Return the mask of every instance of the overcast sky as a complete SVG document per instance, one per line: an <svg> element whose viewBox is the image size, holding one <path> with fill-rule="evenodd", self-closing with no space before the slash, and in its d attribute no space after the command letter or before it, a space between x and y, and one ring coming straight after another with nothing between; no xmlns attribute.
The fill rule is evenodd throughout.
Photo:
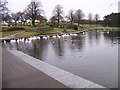
<svg viewBox="0 0 120 90"><path fill-rule="evenodd" d="M118 1L120 1L120 0L38 0L36 1L40 1L42 5L42 8L45 12L45 16L46 14L47 18L50 18L52 16L52 12L54 8L57 4L59 4L63 6L64 14L64 16L67 15L69 10L71 9L78 10L76 9L81 9L85 14L85 15L87 19L88 13L93 13L93 15L98 14L99 14L101 19L103 19L104 16L109 14L113 12L118 12ZM8 6L9 8L12 12L23 11L31 1L32 0L7 0L8 2Z"/></svg>

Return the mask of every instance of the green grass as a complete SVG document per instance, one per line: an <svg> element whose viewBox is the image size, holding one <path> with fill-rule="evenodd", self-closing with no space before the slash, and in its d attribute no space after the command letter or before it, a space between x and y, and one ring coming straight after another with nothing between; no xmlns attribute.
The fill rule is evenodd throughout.
<svg viewBox="0 0 120 90"><path fill-rule="evenodd" d="M116 31L120 30L119 27L107 27L99 26L101 27L96 27L93 29L97 29L107 31Z"/></svg>
<svg viewBox="0 0 120 90"><path fill-rule="evenodd" d="M0 32L0 35L3 37L8 36L19 32L21 31L8 31L6 32Z"/></svg>
<svg viewBox="0 0 120 90"><path fill-rule="evenodd" d="M46 30L38 31L37 28L34 29L28 26L20 26L23 27L26 29L25 32L21 33L15 36L20 37L27 37L37 35L42 35L55 34L59 34L63 33L64 29L60 28L55 28L52 30ZM79 30L83 30L86 29L91 30L95 29L106 30L117 30L120 28L116 27L105 27L98 25L98 26L97 28L95 24L90 26L89 24L82 24L79 26ZM20 30L12 31L8 31L6 30L10 27L2 27L2 28L4 32L0 32L0 36L4 37L10 35L20 32L22 31ZM74 32L76 32L76 30L68 29L67 28L67 33ZM61 22L61 24L65 24L68 22Z"/></svg>
<svg viewBox="0 0 120 90"><path fill-rule="evenodd" d="M78 28L83 27L83 29L89 29L97 27L95 26L97 25L93 24L91 26L88 24L83 24L79 26L80 27Z"/></svg>
<svg viewBox="0 0 120 90"><path fill-rule="evenodd" d="M57 34L62 32L64 30L59 28L54 28L53 30L48 30L42 31L39 33L43 35L52 34Z"/></svg>
<svg viewBox="0 0 120 90"><path fill-rule="evenodd" d="M67 25L71 23L69 22L60 22L60 25L65 25L66 24Z"/></svg>
<svg viewBox="0 0 120 90"><path fill-rule="evenodd" d="M55 29L51 30L41 32L39 33L43 35L50 34L58 34L63 33L64 30L60 28L53 28ZM75 32L77 30L67 29L67 33L71 32Z"/></svg>
<svg viewBox="0 0 120 90"><path fill-rule="evenodd" d="M38 28L33 29L33 28L26 26L22 26L26 29L25 32L19 34L15 36L18 37L26 37L38 35L42 35L55 34L59 34L64 33L64 29L60 28L55 28L52 30L44 30L40 31L36 29ZM96 25L91 25L91 26L88 24L82 24L79 26L79 30L83 30L86 29L91 30L95 29L108 30L118 30L118 28L116 27L103 27L99 25L97 28ZM22 32L18 30L16 31L10 31L0 32L0 34L2 37L14 34L20 32ZM67 28L67 33L74 32L76 32L76 30L68 29ZM5 30L9 27L5 27L3 29ZM62 22L64 24L67 22Z"/></svg>
<svg viewBox="0 0 120 90"><path fill-rule="evenodd" d="M36 35L40 34L37 32L25 32L21 33L15 36L18 37L27 37Z"/></svg>
<svg viewBox="0 0 120 90"><path fill-rule="evenodd" d="M0 30L1 32L4 31L8 31L6 30L10 27L4 26L6 27L2 27Z"/></svg>
<svg viewBox="0 0 120 90"><path fill-rule="evenodd" d="M81 24L79 27L80 31L82 29L95 30L97 29L106 31L110 30L108 31L116 31L120 30L118 27L106 27L99 25L97 25L97 28L95 24L92 24L91 26L88 24ZM84 28L81 28L82 27Z"/></svg>
<svg viewBox="0 0 120 90"><path fill-rule="evenodd" d="M26 37L38 35L43 35L54 34L58 34L63 33L63 29L57 28L52 29L54 30L49 30L37 32L35 31L36 32L31 31L33 32L26 31L28 32L24 32L20 34L16 35L16 37ZM67 29L67 33L71 32L75 32L77 30Z"/></svg>

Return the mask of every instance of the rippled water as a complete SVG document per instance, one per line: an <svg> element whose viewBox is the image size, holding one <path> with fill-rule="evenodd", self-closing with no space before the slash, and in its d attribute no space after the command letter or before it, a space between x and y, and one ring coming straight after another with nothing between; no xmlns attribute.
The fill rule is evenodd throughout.
<svg viewBox="0 0 120 90"><path fill-rule="evenodd" d="M97 83L106 87L113 88L117 88L118 86L118 32L112 32L92 31L88 31L90 32L83 33L77 34L79 35L74 34L69 36L70 35L65 35L60 37L56 36L52 37L45 37L42 39L39 38L41 37L33 37L29 38L29 40L24 41L24 39L16 41L12 40L11 43L4 44L3 47L5 47L9 49L16 49L24 52L30 55L43 61L51 64L70 72L74 74L82 77Z"/></svg>

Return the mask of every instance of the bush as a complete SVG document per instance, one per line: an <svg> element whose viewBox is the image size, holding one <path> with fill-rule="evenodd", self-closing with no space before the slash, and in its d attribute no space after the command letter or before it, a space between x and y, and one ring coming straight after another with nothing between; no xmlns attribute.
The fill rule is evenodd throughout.
<svg viewBox="0 0 120 90"><path fill-rule="evenodd" d="M7 29L7 31L11 31L22 30L27 30L23 27L11 27Z"/></svg>
<svg viewBox="0 0 120 90"><path fill-rule="evenodd" d="M67 28L70 29L78 30L78 26L76 25L72 25L71 24L67 25Z"/></svg>
<svg viewBox="0 0 120 90"><path fill-rule="evenodd" d="M59 26L55 23L52 23L48 25L52 28L57 28Z"/></svg>
<svg viewBox="0 0 120 90"><path fill-rule="evenodd" d="M44 31L53 29L49 26L45 26L47 27L39 27L38 26L37 31Z"/></svg>
<svg viewBox="0 0 120 90"><path fill-rule="evenodd" d="M73 25L73 28L74 30L78 30L78 26L77 25Z"/></svg>

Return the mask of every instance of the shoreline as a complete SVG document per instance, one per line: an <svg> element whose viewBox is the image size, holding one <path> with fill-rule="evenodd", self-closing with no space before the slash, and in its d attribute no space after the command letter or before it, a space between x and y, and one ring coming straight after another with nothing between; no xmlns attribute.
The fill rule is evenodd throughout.
<svg viewBox="0 0 120 90"><path fill-rule="evenodd" d="M32 37L38 36L42 38L48 36L50 37L55 36L61 36L65 34L70 34L68 35L73 34L77 34L85 32L87 30L82 30L78 31L72 32L67 33L69 32L63 33L53 34L49 34L45 35L41 34L31 36L23 37L15 37L15 36L11 38L8 37L13 36L11 35L4 37L0 38L0 41L5 42L3 41L10 42L10 40L16 40L24 38L26 39ZM15 35L15 34L14 33L14 35ZM7 38L6 39L6 37L7 37Z"/></svg>
<svg viewBox="0 0 120 90"><path fill-rule="evenodd" d="M88 31L95 31L99 29L97 28L92 28L90 29L86 29L80 30L73 32L62 32L54 34L41 34L29 36L21 37L16 37L17 34L15 34L3 37L0 38L0 42L5 42L3 41L10 42L12 40L16 40L17 41L19 39L23 39L23 38L27 39L27 38L39 36L41 38L49 36L50 37L57 36L61 36L65 34L69 34L67 35L74 34L78 34ZM98 30L105 31L113 31L112 29L100 29ZM115 30L114 31L120 31L119 30L119 29ZM11 37L12 36L14 37ZM7 38L6 39L6 37L7 37Z"/></svg>

